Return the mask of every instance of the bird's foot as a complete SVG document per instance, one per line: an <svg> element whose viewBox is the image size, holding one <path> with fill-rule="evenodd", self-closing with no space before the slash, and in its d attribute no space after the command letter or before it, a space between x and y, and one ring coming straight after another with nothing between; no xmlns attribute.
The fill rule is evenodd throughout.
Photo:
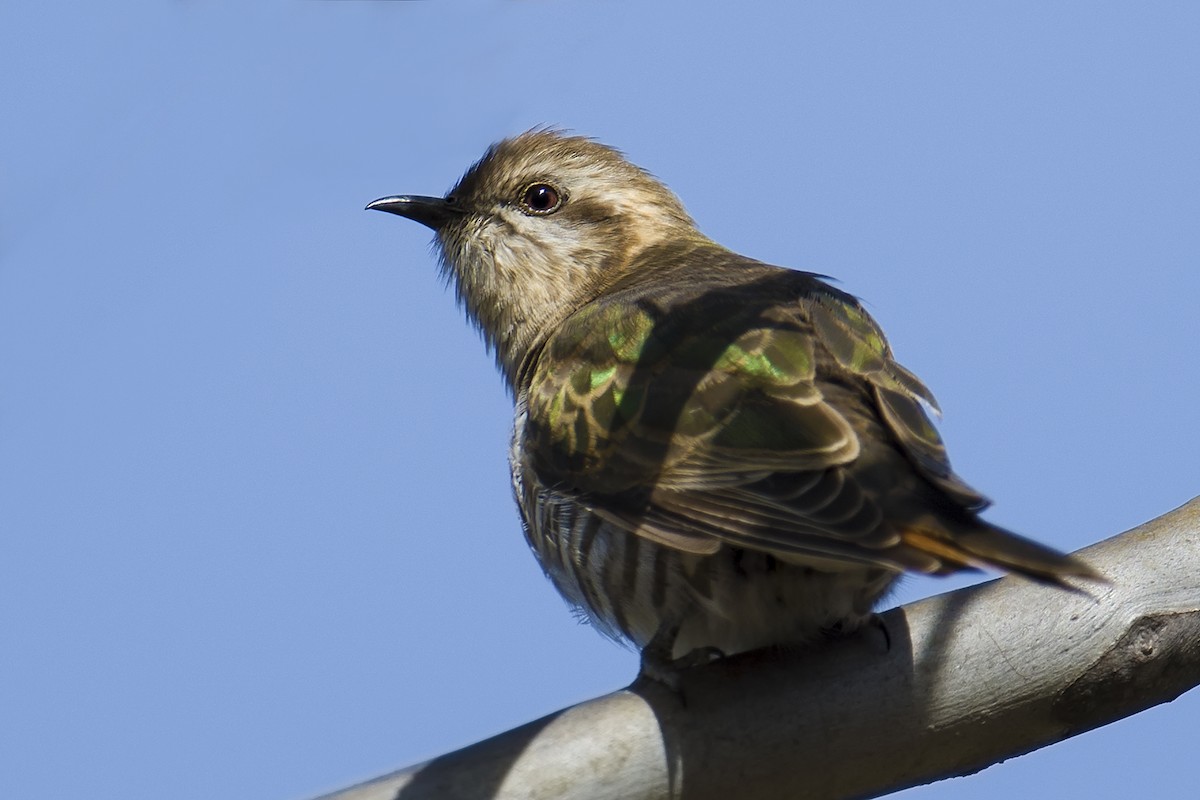
<svg viewBox="0 0 1200 800"><path fill-rule="evenodd" d="M869 629L877 630L882 637L885 651L890 651L892 642L891 635L886 623L880 614L872 612L859 618L850 621L840 622L823 629L823 633L826 639L831 641L844 638L859 633L864 633Z"/></svg>
<svg viewBox="0 0 1200 800"><path fill-rule="evenodd" d="M885 651L890 652L892 644L891 634L883 617L877 613L871 613L869 617L864 623L864 627L869 627L877 629L883 637Z"/></svg>
<svg viewBox="0 0 1200 800"><path fill-rule="evenodd" d="M674 692L680 693L681 671L711 663L725 657L724 652L715 647L703 647L697 648L680 657L674 659L651 646L643 650L638 680L650 680L665 686Z"/></svg>

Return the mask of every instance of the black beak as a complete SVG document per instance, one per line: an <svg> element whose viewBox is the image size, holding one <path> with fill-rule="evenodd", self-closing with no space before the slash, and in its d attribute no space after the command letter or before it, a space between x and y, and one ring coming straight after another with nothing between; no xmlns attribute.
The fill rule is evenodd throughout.
<svg viewBox="0 0 1200 800"><path fill-rule="evenodd" d="M379 210L409 218L437 231L448 221L462 212L446 198L419 196L391 196L375 200L366 206L366 210Z"/></svg>

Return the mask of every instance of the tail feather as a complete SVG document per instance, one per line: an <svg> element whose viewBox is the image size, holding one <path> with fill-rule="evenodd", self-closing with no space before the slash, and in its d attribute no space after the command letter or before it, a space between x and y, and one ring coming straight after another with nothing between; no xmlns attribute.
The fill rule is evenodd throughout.
<svg viewBox="0 0 1200 800"><path fill-rule="evenodd" d="M1078 577L1108 583L1104 576L1075 556L1064 554L976 517L961 529L948 533L915 526L901 531L901 539L907 546L938 559L942 564L942 573L984 566L997 568L1043 582L1066 586L1065 577Z"/></svg>

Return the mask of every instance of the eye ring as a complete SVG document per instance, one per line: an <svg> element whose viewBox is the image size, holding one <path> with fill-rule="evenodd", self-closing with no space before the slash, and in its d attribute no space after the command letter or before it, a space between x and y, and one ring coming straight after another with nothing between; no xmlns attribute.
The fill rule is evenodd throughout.
<svg viewBox="0 0 1200 800"><path fill-rule="evenodd" d="M552 214L559 210L566 201L566 194L547 182L534 182L526 186L521 190L518 200L518 204L524 213L529 215L542 216Z"/></svg>

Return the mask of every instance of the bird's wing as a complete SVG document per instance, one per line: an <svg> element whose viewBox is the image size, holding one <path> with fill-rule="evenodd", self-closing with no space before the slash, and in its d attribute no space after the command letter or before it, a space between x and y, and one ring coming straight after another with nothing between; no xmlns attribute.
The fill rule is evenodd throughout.
<svg viewBox="0 0 1200 800"><path fill-rule="evenodd" d="M968 485L952 471L943 442L925 408L941 414L936 399L922 382L894 359L881 329L854 298L839 292L818 290L807 297L805 303L817 339L840 367L855 376L866 380L874 403L870 404L922 476L932 483L956 504L967 510L978 511L989 505L989 500Z"/></svg>
<svg viewBox="0 0 1200 800"><path fill-rule="evenodd" d="M893 360L881 331L854 299L810 277L797 292L798 278L768 277L792 295L779 297L743 287L720 287L665 304L634 294L601 299L574 314L544 346L528 377L525 455L540 484L572 498L633 533L684 551L709 554L725 543L804 558L876 563L933 570L942 566L937 559L909 553L897 564L898 530L882 523L884 511L875 492L846 467L860 457L868 431L886 431L909 460L895 458L905 473L897 480L938 487L949 502L968 510L987 502L952 474L940 438L921 405L935 403L927 388Z"/></svg>

